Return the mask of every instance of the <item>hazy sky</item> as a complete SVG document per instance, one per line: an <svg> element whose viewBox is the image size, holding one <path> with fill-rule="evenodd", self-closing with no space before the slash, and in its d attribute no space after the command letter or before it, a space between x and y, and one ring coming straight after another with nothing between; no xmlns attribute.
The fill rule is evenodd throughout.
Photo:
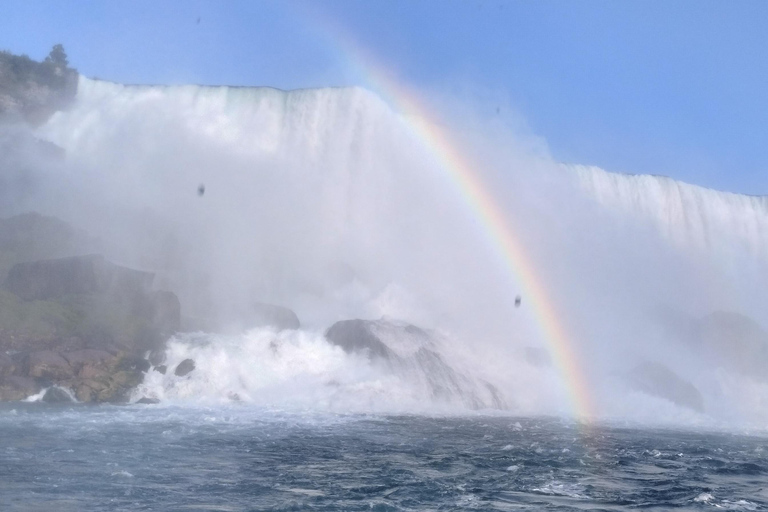
<svg viewBox="0 0 768 512"><path fill-rule="evenodd" d="M53 44L63 42L72 63L84 75L128 83L193 83L277 86L283 88L367 84L335 44L327 26L340 26L406 82L429 89L486 91L490 98L505 98L525 118L534 133L546 139L555 158L563 161L597 165L613 171L662 174L710 187L752 194L768 193L768 2L628 1L335 0L318 2L145 0L71 1L3 0L0 21L0 48L43 59Z"/></svg>

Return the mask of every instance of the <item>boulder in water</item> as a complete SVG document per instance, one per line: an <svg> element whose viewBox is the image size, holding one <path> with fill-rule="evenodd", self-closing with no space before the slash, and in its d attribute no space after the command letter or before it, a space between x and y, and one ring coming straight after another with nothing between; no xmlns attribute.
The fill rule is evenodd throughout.
<svg viewBox="0 0 768 512"><path fill-rule="evenodd" d="M258 302L253 304L250 317L248 319L248 323L258 327L271 327L280 330L295 330L300 328L300 322L298 317L295 312L288 308L271 304Z"/></svg>
<svg viewBox="0 0 768 512"><path fill-rule="evenodd" d="M65 390L57 386L53 386L47 390L42 398L42 401L48 403L72 403L73 400L70 394Z"/></svg>
<svg viewBox="0 0 768 512"><path fill-rule="evenodd" d="M394 354L375 331L379 322L359 319L339 321L335 323L326 331L325 336L328 341L342 348L345 352L352 353L362 353L367 355L372 358L378 357L387 360L393 358Z"/></svg>
<svg viewBox="0 0 768 512"><path fill-rule="evenodd" d="M194 360L190 359L185 359L178 365L174 371L174 375L181 377L188 375L191 372L195 370L195 364Z"/></svg>
<svg viewBox="0 0 768 512"><path fill-rule="evenodd" d="M34 378L19 376L9 376L0 380L0 401L15 401L22 400L39 392L41 388Z"/></svg>
<svg viewBox="0 0 768 512"><path fill-rule="evenodd" d="M411 324L386 319L376 320L355 319L336 322L326 332L326 338L330 343L340 347L347 353L363 354L373 361L383 365L394 373L423 385L431 398L443 402L458 401L471 408L480 409L489 407L496 408L506 408L506 404L497 389L492 385L479 379L475 379L453 368L439 351L440 343L437 336Z"/></svg>

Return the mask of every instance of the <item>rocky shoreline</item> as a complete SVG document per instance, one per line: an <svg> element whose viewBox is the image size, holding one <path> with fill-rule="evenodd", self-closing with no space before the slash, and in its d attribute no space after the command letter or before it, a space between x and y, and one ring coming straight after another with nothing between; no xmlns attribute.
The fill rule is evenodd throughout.
<svg viewBox="0 0 768 512"><path fill-rule="evenodd" d="M180 329L181 309L179 300L173 292L152 289L154 274L117 265L97 254L31 259L42 255L49 256L72 251L69 235L76 233L60 220L35 214L27 214L0 221L0 272L5 274L0 285L0 401L22 400L47 388L54 396L57 388L71 390L72 397L82 402L125 402L151 366L146 354L164 351L165 340ZM41 251L41 246L57 238L48 236L52 230L60 234L58 242Z"/></svg>

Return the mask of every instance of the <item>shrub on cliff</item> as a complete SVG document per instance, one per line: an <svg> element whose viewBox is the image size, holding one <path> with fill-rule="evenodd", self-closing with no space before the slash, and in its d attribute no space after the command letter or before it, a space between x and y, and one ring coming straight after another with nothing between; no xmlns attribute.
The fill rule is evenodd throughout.
<svg viewBox="0 0 768 512"><path fill-rule="evenodd" d="M55 45L46 59L41 62L35 61L25 55L15 55L6 51L0 51L0 118L15 120L24 120L32 124L42 123L56 111L66 107L74 98L77 90L78 72L68 66L68 61L63 45Z"/></svg>

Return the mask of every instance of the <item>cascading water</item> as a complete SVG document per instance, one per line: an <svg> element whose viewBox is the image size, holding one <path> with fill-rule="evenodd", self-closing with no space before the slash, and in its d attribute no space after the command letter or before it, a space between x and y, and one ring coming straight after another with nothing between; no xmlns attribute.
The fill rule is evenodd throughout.
<svg viewBox="0 0 768 512"><path fill-rule="evenodd" d="M519 286L499 262L477 216L465 205L431 149L408 130L408 120L363 88L284 91L262 88L126 86L81 78L76 103L38 129L38 135L66 149L67 160L47 173L35 195L19 207L61 215L98 238L100 251L119 263L157 271L157 286L177 291L189 320L204 318L223 326L228 334L179 335L168 344L168 368L191 356L198 363L194 374L187 377L152 372L139 392L170 400L226 399L340 409L427 409L437 404L461 407L494 405L485 383L499 390L506 406L518 413L568 412L561 376L549 362L550 347L526 296L515 309ZM561 165L544 156L516 155L514 168L505 168L507 154L482 146L465 148L480 163L475 172L485 177L521 232L516 233L535 262L539 276L562 317L602 415L656 417L659 410L675 418L694 419L707 415L751 421L768 418L768 385L758 377L742 375L737 364L719 356L733 332L715 340L702 335L712 313L730 311L759 332L766 326L768 251L768 203L766 199L716 192L658 177L617 175L593 168ZM460 385L447 396L435 397L424 365L400 371L329 344L321 333L337 320L392 318L435 330L440 358L459 375ZM253 301L280 304L294 309L303 323L300 331L249 330L239 319ZM648 375L694 386L702 396L703 409L654 389ZM762 352L761 338L757 348L739 341L740 350ZM205 196L195 193L202 182Z"/></svg>

